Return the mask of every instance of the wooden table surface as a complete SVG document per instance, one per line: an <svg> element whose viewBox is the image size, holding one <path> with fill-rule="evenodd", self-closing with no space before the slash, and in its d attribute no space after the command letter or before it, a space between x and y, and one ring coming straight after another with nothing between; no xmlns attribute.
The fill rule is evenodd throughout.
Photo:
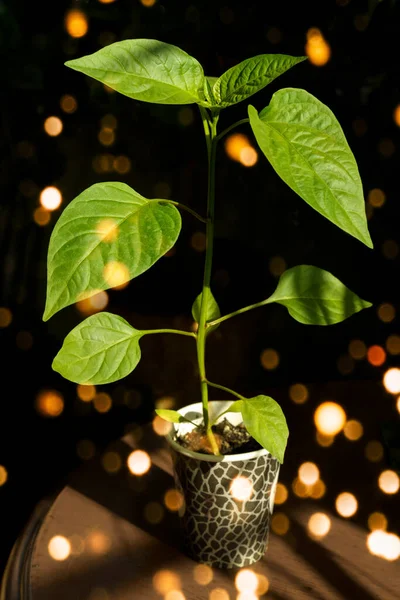
<svg viewBox="0 0 400 600"><path fill-rule="evenodd" d="M139 443L128 436L108 449L120 454L123 466L117 474L107 474L99 460L90 461L72 475L69 482L52 503L36 537L30 560L28 575L31 600L106 600L159 599L163 597L154 587L154 576L164 569L175 574L183 596L170 595L171 600L232 600L239 597L234 583L238 570L213 570L213 580L204 586L194 580L196 563L182 553L177 514L164 509L162 520L156 524L149 523L144 516L148 503L157 503L162 506L165 492L174 487L169 454L162 439L149 429ZM279 600L394 600L400 597L400 571L398 562L389 562L371 555L366 548L366 530L331 513L332 529L322 540L311 539L307 532L307 522L311 513L318 511L318 501L296 500L284 508L292 523L286 536L270 535L269 549L263 559L251 567L257 573L265 575L269 582L269 591L261 597ZM126 460L132 448L141 447L150 453L152 465L148 473L141 477L133 476L126 467ZM48 549L49 540L58 535L70 538L73 550L66 560L58 561L51 558ZM224 594L211 591L215 589L226 590Z"/></svg>

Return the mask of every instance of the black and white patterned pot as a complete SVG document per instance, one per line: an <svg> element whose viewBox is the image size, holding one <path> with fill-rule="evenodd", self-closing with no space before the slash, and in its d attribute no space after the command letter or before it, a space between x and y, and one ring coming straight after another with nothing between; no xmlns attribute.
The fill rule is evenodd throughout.
<svg viewBox="0 0 400 600"><path fill-rule="evenodd" d="M167 438L173 459L175 484L183 495L184 501L179 514L182 527L186 552L196 561L220 568L244 567L254 563L262 558L267 548L270 522L279 472L280 463L265 449L251 452L220 457L193 452L184 448L175 441L175 437L178 432L182 434L194 428L190 423L175 424ZM180 409L180 413L196 423L202 421L202 406L200 402ZM222 412L233 402L221 401L210 402L211 417ZM232 423L238 425L242 420L241 413L227 413L221 418L226 418Z"/></svg>

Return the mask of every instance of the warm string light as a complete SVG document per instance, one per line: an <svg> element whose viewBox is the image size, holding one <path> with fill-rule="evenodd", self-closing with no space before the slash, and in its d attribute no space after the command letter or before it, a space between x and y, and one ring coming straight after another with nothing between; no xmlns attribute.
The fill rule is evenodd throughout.
<svg viewBox="0 0 400 600"><path fill-rule="evenodd" d="M314 414L314 422L319 432L328 436L333 436L339 433L344 427L346 420L346 414L343 408L335 402L328 401L319 405Z"/></svg>
<svg viewBox="0 0 400 600"><path fill-rule="evenodd" d="M87 17L83 11L77 9L73 9L68 11L65 17L65 27L69 35L74 38L80 38L85 36L88 31L88 21Z"/></svg>
<svg viewBox="0 0 400 600"><path fill-rule="evenodd" d="M55 210L59 208L62 202L62 196L60 191L57 187L53 186L49 186L44 188L40 194L40 203L45 210L51 211Z"/></svg>
<svg viewBox="0 0 400 600"><path fill-rule="evenodd" d="M315 28L310 28L307 33L307 42L305 47L305 51L311 63L317 66L322 66L326 64L329 60L331 55L331 51L330 46L324 37L319 29Z"/></svg>
<svg viewBox="0 0 400 600"><path fill-rule="evenodd" d="M246 135L238 133L229 135L225 142L225 150L228 157L237 162L240 162L243 166L250 167L254 166L258 160L258 154L254 147L250 144L250 140Z"/></svg>

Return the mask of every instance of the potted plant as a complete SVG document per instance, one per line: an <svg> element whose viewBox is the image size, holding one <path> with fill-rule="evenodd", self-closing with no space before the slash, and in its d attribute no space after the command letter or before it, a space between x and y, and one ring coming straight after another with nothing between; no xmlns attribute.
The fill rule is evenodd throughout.
<svg viewBox="0 0 400 600"><path fill-rule="evenodd" d="M169 329L137 330L119 316L104 311L88 317L68 334L52 365L65 378L80 384L107 384L123 378L133 370L140 360L140 341L143 336L166 332L192 337L196 346L202 402L186 406L177 411L157 409L158 415L174 424L167 437L174 460L176 485L183 491L184 503L181 513L187 551L196 560L219 567L241 567L258 561L266 550L270 517L273 507L275 488L288 437L288 430L284 414L275 400L265 394L250 398L207 379L205 355L207 336L224 321L252 309L272 303L284 305L293 318L304 324L325 325L337 323L372 304L361 299L330 273L310 265L295 266L283 272L273 294L266 299L222 316L210 288L214 232L214 189L217 143L238 124L249 124L260 148L277 173L302 199L337 226L372 249L372 244L367 226L362 186L356 162L340 126L330 109L305 90L288 88L278 90L263 111L248 105L248 116L222 131L217 130L221 111L247 99L306 58L276 54L255 56L236 65L218 77L206 77L198 61L177 47L156 40L134 39L114 43L88 56L66 62L67 66L83 73L136 100L161 104L198 104L202 118L208 157L208 196L206 213L202 216L178 202L167 199L147 199L124 183L98 183L85 190L66 207L55 226L49 243L47 294L44 321L70 304L136 277L148 269L175 244L181 228L180 209L187 210L206 225L206 248L203 286L192 307L193 318L198 324L196 332ZM232 402L209 401L209 387L228 392L236 399Z"/></svg>

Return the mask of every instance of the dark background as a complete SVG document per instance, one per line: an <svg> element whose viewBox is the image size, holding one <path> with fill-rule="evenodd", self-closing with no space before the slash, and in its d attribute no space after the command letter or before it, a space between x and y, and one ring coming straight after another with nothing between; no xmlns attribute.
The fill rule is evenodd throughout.
<svg viewBox="0 0 400 600"><path fill-rule="evenodd" d="M112 395L113 408L103 415L77 398L77 387L51 370L51 362L67 333L84 317L71 305L44 324L41 319L45 302L46 258L49 236L62 208L88 186L98 181L123 180L146 197L168 196L204 214L206 190L206 153L198 107L155 106L130 100L63 66L65 60L91 53L110 42L130 38L154 38L179 46L201 62L207 75L218 75L241 60L260 53L303 54L309 27L319 27L332 48L331 60L321 68L306 62L296 67L249 100L259 110L267 105L273 92L285 86L304 88L329 106L339 119L358 163L366 197L371 189L381 188L387 197L383 208L369 209L369 227L375 248L371 250L333 226L286 187L260 153L256 166L248 169L228 158L221 143L217 168L217 217L213 288L223 314L265 298L275 289L277 279L269 269L271 257L282 256L288 267L304 263L326 268L364 299L372 301L375 306L332 328L305 327L292 320L282 306L256 310L224 324L209 340L209 377L246 394L269 393L280 401L288 419L293 442L288 449L293 465L327 456L327 502L333 503L335 491L341 491L334 467L346 448L345 477L356 486L371 481L373 489L360 514L360 524L366 528L366 515L384 506L393 532L399 524L395 509L397 500L376 491L376 476L385 467L395 468L388 449L380 464L366 463L363 450L368 440L381 440L384 424L399 422L394 399L381 385L385 369L398 364L397 356L389 354L385 363L376 368L366 360L351 363L347 347L353 338L384 347L389 335L400 333L397 318L385 324L376 313L382 302L398 308L399 290L398 162L400 137L392 114L399 101L399 4L393 1L255 2L204 1L158 2L149 8L134 0L41 3L0 0L1 102L1 306L11 310L12 322L1 330L0 464L8 470L8 481L0 488L1 526L0 560L5 559L36 502L59 486L66 475L80 464L76 446L81 439L94 441L97 454L132 425L150 422L156 400L171 395L177 407L200 399L193 340L172 336L150 336L142 342L142 362L125 381L97 388ZM110 290L107 310L123 315L136 328L166 327L191 328L190 306L201 288L204 254L192 248L192 235L203 228L191 215L183 214L183 229L172 255L164 258L123 290ZM313 413L320 400L334 399L363 424L366 432L357 449L342 438L328 451L314 443ZM52 184L60 188L64 201L47 226L38 226L32 218L42 189ZM35 397L45 389L57 390L64 396L64 412L56 418L44 418L35 408ZM128 155L132 166L127 174L96 172L92 164L102 154ZM64 17L69 8L83 9L89 20L88 34L73 40L65 30ZM105 148L98 140L101 118L112 113L118 121L115 144ZM289 385L300 382L310 386L310 400L303 407L293 405L288 396ZM221 114L220 129L246 116L247 101ZM263 369L259 356L266 347L279 352L280 364L273 372ZM63 120L63 131L57 138L46 135L42 124L49 115ZM79 107L72 115L62 112L59 101L64 94L73 94ZM371 391L367 401L348 392L358 383ZM323 398L325 382L336 384L336 397ZM386 240L393 240L391 258L387 258ZM240 129L255 144L249 126Z"/></svg>

